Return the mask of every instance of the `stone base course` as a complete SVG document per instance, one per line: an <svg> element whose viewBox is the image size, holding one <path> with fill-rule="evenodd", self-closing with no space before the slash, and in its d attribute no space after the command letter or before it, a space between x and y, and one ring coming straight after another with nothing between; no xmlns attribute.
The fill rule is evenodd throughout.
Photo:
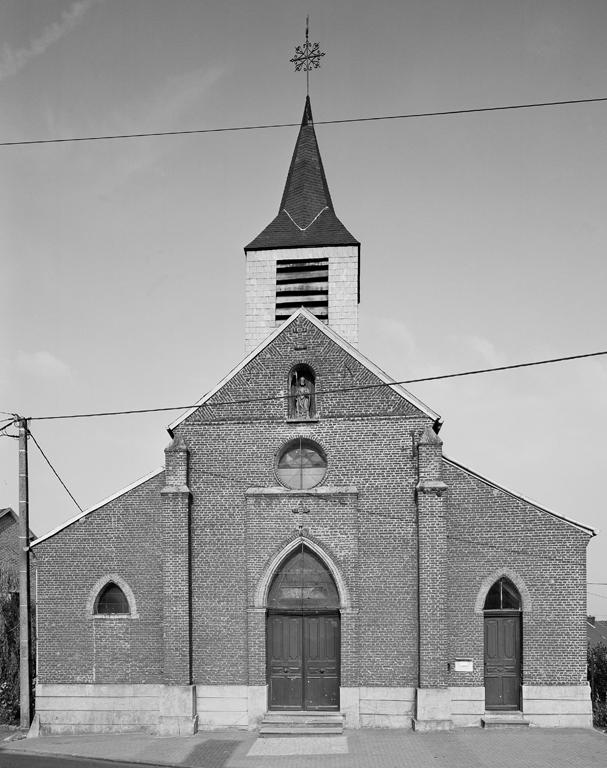
<svg viewBox="0 0 607 768"><path fill-rule="evenodd" d="M189 736L197 732L230 729L256 730L267 710L267 686L235 686L95 685L48 685L38 685L36 720L29 735L41 736L55 734L149 732L162 735ZM484 687L472 686L443 689L416 689L412 687L341 687L340 692L341 708L347 729L370 728L413 728L418 731L445 730L454 727L480 726L485 712ZM592 713L589 686L523 686L523 714L532 726L592 728Z"/></svg>

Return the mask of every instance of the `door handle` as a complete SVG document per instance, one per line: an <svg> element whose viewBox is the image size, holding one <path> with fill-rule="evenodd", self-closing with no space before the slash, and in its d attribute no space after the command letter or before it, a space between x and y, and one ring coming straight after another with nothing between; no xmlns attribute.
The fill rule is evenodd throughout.
<svg viewBox="0 0 607 768"><path fill-rule="evenodd" d="M321 669L319 670L320 674L324 674L324 669Z"/></svg>
<svg viewBox="0 0 607 768"><path fill-rule="evenodd" d="M284 668L283 671L284 673L288 673L288 668Z"/></svg>

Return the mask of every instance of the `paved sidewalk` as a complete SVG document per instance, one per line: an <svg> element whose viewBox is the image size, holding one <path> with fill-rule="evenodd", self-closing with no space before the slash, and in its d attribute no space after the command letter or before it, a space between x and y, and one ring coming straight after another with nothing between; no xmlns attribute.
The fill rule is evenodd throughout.
<svg viewBox="0 0 607 768"><path fill-rule="evenodd" d="M0 742L0 768L3 755L30 753L98 758L110 760L187 768L313 768L324 768L607 768L607 736L597 731L578 729L547 729L531 728L525 731L469 729L430 734L416 734L408 730L371 730L349 731L342 737L270 738L258 739L256 734L235 731L207 732L191 737L160 737L141 734L60 736Z"/></svg>

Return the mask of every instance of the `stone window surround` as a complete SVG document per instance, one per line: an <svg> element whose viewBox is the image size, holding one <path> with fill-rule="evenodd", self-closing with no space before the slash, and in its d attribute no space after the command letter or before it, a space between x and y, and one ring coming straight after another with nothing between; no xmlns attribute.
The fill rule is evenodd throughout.
<svg viewBox="0 0 607 768"><path fill-rule="evenodd" d="M528 615L532 609L532 603L529 591L520 575L512 569L506 567L498 569L483 579L480 586L475 603L474 609L475 615L483 615L485 601L489 591L495 582L504 577L509 579L518 590L521 598L521 612Z"/></svg>
<svg viewBox="0 0 607 768"><path fill-rule="evenodd" d="M267 606L268 593L277 569L288 556L302 545L302 540L305 547L316 554L331 574L336 586L340 601L340 611L347 611L353 607L349 592L344 579L339 569L327 551L316 542L306 536L296 536L276 553L266 565L254 593L254 608L264 610Z"/></svg>
<svg viewBox="0 0 607 768"><path fill-rule="evenodd" d="M319 487L325 483L329 474L329 463L325 446L315 439L305 434L299 434L283 442L279 448L274 454L274 475L280 486L286 490L299 491L309 491ZM280 477L279 466L280 461L285 453L292 447L294 447L297 441L304 441L311 444L314 448L318 448L318 454L325 462L323 478L314 485L308 488L294 488L286 484Z"/></svg>
<svg viewBox="0 0 607 768"><path fill-rule="evenodd" d="M117 574L111 573L103 576L97 580L90 591L86 604L86 615L89 620L135 619L139 619L139 616L133 591L125 580ZM127 600L130 611L129 613L116 613L100 614L95 612L96 604L99 596L104 587L110 583L114 583L122 590Z"/></svg>

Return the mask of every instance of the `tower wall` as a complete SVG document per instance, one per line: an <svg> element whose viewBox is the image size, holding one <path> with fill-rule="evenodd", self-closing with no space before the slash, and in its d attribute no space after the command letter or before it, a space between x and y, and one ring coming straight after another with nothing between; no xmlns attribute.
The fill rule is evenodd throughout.
<svg viewBox="0 0 607 768"><path fill-rule="evenodd" d="M281 260L304 260L324 258L328 260L328 324L343 338L354 346L358 346L358 285L359 255L357 246L327 246L323 247L257 250L246 252L246 285L245 342L247 354L271 333L282 321L276 319L277 262Z"/></svg>

